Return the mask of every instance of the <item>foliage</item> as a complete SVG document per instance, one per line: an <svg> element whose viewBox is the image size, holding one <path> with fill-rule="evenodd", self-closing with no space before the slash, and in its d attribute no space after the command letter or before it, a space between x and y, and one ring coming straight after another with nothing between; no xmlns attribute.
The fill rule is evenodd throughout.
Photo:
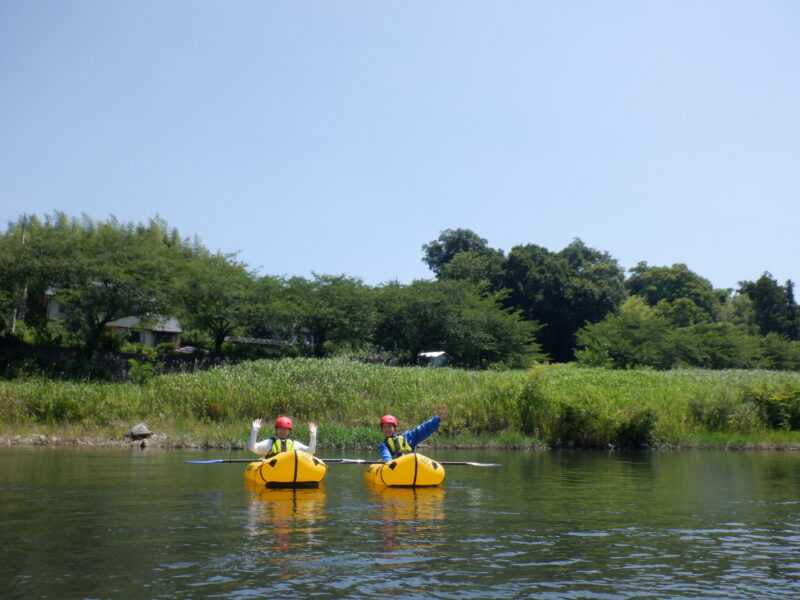
<svg viewBox="0 0 800 600"><path fill-rule="evenodd" d="M506 305L520 311L525 318L540 323L542 327L537 340L554 361L562 362L572 360L576 331L585 324L599 321L619 306L624 296L622 271L615 260L605 253L590 248L577 238L560 252L554 253L542 247L531 244L514 247L503 264L502 285L507 291Z"/></svg>
<svg viewBox="0 0 800 600"><path fill-rule="evenodd" d="M487 241L469 229L443 230L438 239L422 246L425 254L423 260L437 277L442 275L443 270L459 253L470 252L475 256L483 256L489 258L502 258L502 253L489 247Z"/></svg>
<svg viewBox="0 0 800 600"><path fill-rule="evenodd" d="M535 360L543 358L534 338L537 325L523 320L517 312L505 309L501 305L502 297L484 292L483 288L462 280L444 280L435 282L417 281L409 286L389 284L377 290L376 302L379 319L376 326L375 341L378 346L393 354L400 363L414 364L420 352L446 349L457 365L474 368L502 362L514 367L525 366Z"/></svg>
<svg viewBox="0 0 800 600"><path fill-rule="evenodd" d="M298 277L290 279L285 293L294 309L297 326L294 333L296 338L306 340L314 355L320 357L335 353L336 349L349 346L360 346L370 342L375 325L376 318L372 296L369 289L360 279L341 276L315 275L313 281Z"/></svg>
<svg viewBox="0 0 800 600"><path fill-rule="evenodd" d="M671 304L681 301L685 306L680 312L687 313L687 305L691 303L692 323L702 321L713 321L717 319L722 300L728 292L714 290L710 282L694 273L684 264L675 264L670 267L649 267L646 262L639 262L636 267L630 269L631 275L625 282L625 287L630 294L644 298L650 306L655 306L661 302Z"/></svg>
<svg viewBox="0 0 800 600"><path fill-rule="evenodd" d="M137 359L132 358L128 360L129 368L128 376L132 382L139 385L143 385L152 379L163 367L163 363L159 362L154 359L146 360L140 363Z"/></svg>
<svg viewBox="0 0 800 600"><path fill-rule="evenodd" d="M789 430L795 431L800 429L800 383L793 381L774 383L771 382L745 386L743 390L744 394L744 400L753 404L763 424L770 429Z"/></svg>
<svg viewBox="0 0 800 600"><path fill-rule="evenodd" d="M773 333L782 335L791 340L800 340L800 313L794 299L794 283L788 280L784 286L780 286L770 273L765 273L755 282L741 282L739 291L740 295L746 295L752 303L752 308L754 320L761 334L766 335Z"/></svg>
<svg viewBox="0 0 800 600"><path fill-rule="evenodd" d="M313 274L313 278L258 276L232 255L212 254L197 240L186 240L157 217L143 224L70 218L59 211L40 220L36 216L10 224L0 243L0 333L31 344L82 348L87 359L97 350L120 352L125 341L106 332L110 321L135 316L145 326L166 315L180 317L184 343L238 360L283 356L351 356L354 360L414 365L421 350L446 350L455 366L493 369L524 368L542 360L575 361L583 367L668 369L681 367L800 369L800 321L791 280L780 286L767 272L755 282L742 281L738 293L717 289L683 264L654 268L641 261L626 280L615 258L576 239L558 253L534 244L516 245L506 256L470 229L443 230L438 239L423 246L424 259L438 279L370 287L354 277ZM23 361L5 372L26 376L25 364L40 372L55 373L59 369ZM257 339L256 345L226 343L231 336ZM56 320L47 312L56 299L63 312Z"/></svg>
<svg viewBox="0 0 800 600"><path fill-rule="evenodd" d="M219 355L226 336L234 335L245 325L250 307L255 298L253 281L243 265L234 262L231 258L218 255L208 256L203 255L191 257L180 271L180 278L174 288L173 306L178 307L182 320L188 327L207 333L213 343L214 354Z"/></svg>
<svg viewBox="0 0 800 600"><path fill-rule="evenodd" d="M152 427L157 422L176 428L174 443L183 443L178 431L187 429L216 445L218 439L237 437L243 445L251 418L290 414L298 424L313 420L320 424L320 447L339 446L343 438L358 444L376 444L381 437L375 425L378 416L389 412L398 416L402 427L411 427L430 417L441 403L450 409L441 431L430 443L445 443L460 436L486 436L512 440L516 446L585 447L636 447L683 444L687 440L714 440L717 444L746 434L754 443L770 439L770 431L800 431L800 375L767 371L722 370L628 371L540 365L527 370L491 371L391 367L332 359L286 359L250 362L189 375L157 375L138 385L130 383L69 383L34 378L24 381L0 382L0 418L4 423L82 424L86 427L118 428L120 423L146 421ZM784 438L788 444L800 441L799 434ZM341 433L353 430L355 438Z"/></svg>

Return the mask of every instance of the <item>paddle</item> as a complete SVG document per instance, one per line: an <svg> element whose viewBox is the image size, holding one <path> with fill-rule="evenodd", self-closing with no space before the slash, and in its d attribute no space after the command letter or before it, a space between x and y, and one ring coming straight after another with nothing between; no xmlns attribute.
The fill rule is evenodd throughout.
<svg viewBox="0 0 800 600"><path fill-rule="evenodd" d="M383 464L384 461L379 461L363 459L334 458L336 459L318 459L327 464ZM259 460L256 458L254 459L220 459L198 460L187 460L186 463L201 464L232 463L249 463ZM481 467L498 467L502 465L496 463L483 463L460 461L435 461L442 465L465 465Z"/></svg>
<svg viewBox="0 0 800 600"><path fill-rule="evenodd" d="M324 463L341 464L384 464L384 461L363 459L354 459L341 458L337 459L321 459ZM498 467L502 464L494 463L482 463L462 461L435 461L442 465L465 465L481 467Z"/></svg>
<svg viewBox="0 0 800 600"><path fill-rule="evenodd" d="M183 462L198 464L203 464L226 463L239 463L244 462L248 463L253 462L259 460L256 458L252 459L221 459L199 460L188 460Z"/></svg>

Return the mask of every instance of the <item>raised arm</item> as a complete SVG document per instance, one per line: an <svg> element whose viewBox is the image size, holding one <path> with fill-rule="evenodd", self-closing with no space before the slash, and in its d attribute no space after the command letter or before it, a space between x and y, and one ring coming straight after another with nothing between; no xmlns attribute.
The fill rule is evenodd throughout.
<svg viewBox="0 0 800 600"><path fill-rule="evenodd" d="M259 443L256 442L258 432L261 426L261 419L258 418L253 420L247 447L251 452L264 456L270 451L273 441L271 437Z"/></svg>
<svg viewBox="0 0 800 600"><path fill-rule="evenodd" d="M317 438L317 425L313 422L309 422L308 426L310 434L310 439L308 447L308 453L314 454L316 450Z"/></svg>

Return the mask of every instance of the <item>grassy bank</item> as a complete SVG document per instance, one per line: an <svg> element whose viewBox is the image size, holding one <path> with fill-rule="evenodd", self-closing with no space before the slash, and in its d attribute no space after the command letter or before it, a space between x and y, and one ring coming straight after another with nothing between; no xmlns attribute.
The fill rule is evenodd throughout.
<svg viewBox="0 0 800 600"><path fill-rule="evenodd" d="M286 414L295 418L297 438L306 439L304 423L312 419L319 424L319 447L369 447L381 439L375 423L384 412L398 415L402 426L411 426L431 416L440 404L447 404L450 413L441 431L429 441L432 445L518 447L609 447L675 446L698 447L800 447L800 374L768 371L615 371L544 365L527 371L465 371L450 369L396 368L334 360L289 359L246 363L190 375L161 375L142 385L123 383L71 383L37 379L0 383L0 433L7 441L49 438L104 440L122 439L127 428L141 420L160 435L159 444L173 446L243 447L252 417Z"/></svg>

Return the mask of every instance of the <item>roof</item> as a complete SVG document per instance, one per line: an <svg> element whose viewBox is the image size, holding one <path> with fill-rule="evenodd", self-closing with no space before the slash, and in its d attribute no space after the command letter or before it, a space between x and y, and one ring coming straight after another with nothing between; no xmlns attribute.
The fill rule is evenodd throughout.
<svg viewBox="0 0 800 600"><path fill-rule="evenodd" d="M233 336L225 336L224 341L229 342L246 344L278 346L283 345L288 345L289 342L278 340L262 338L237 337Z"/></svg>
<svg viewBox="0 0 800 600"><path fill-rule="evenodd" d="M174 317L155 316L155 321L147 325L142 325L142 321L139 317L131 316L127 316L107 323L108 326L132 329L141 328L149 329L150 331L162 333L182 333L182 329L178 319Z"/></svg>
<svg viewBox="0 0 800 600"><path fill-rule="evenodd" d="M444 351L431 351L429 352L421 352L420 351L419 356L429 358L437 358L443 356L447 356L447 353Z"/></svg>

